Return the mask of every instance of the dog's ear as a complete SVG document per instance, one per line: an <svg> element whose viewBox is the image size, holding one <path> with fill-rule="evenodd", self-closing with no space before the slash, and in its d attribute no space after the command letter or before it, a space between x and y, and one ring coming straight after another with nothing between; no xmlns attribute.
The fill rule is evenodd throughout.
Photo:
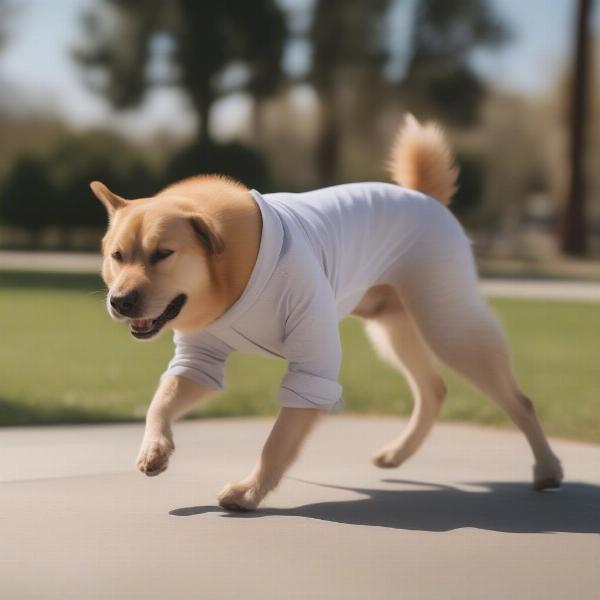
<svg viewBox="0 0 600 600"><path fill-rule="evenodd" d="M217 255L223 252L225 246L222 238L211 223L202 217L198 216L191 216L190 221L191 225L199 241L207 248L209 255Z"/></svg>
<svg viewBox="0 0 600 600"><path fill-rule="evenodd" d="M125 199L113 193L102 183L98 181L94 181L89 184L96 197L100 200L107 210L109 217L117 210L125 206L127 202Z"/></svg>

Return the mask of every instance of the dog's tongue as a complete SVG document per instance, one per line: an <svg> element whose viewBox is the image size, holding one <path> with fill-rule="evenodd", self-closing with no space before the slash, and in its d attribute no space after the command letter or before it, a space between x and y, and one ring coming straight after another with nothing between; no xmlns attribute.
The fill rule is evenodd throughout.
<svg viewBox="0 0 600 600"><path fill-rule="evenodd" d="M132 320L131 323L132 328L137 331L146 331L151 329L153 323L153 319L138 319L136 320Z"/></svg>

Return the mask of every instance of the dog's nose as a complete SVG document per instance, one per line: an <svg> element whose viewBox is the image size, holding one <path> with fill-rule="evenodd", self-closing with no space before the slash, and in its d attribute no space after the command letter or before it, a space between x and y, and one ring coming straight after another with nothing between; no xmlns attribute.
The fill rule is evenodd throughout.
<svg viewBox="0 0 600 600"><path fill-rule="evenodd" d="M139 293L135 290L119 296L111 295L110 304L114 310L124 316L131 316L139 300Z"/></svg>

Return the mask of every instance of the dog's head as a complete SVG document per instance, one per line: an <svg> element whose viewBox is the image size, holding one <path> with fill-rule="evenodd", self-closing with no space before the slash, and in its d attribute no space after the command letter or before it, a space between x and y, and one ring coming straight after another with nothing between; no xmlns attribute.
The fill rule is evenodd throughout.
<svg viewBox="0 0 600 600"><path fill-rule="evenodd" d="M189 197L175 193L131 201L119 197L100 182L92 182L91 189L107 210L110 224L102 242L103 258L102 276L108 288L107 309L112 319L127 322L134 337L141 340L153 339L165 328L185 329L198 324L198 320L214 318L220 309L215 264L224 251L223 239L215 224Z"/></svg>

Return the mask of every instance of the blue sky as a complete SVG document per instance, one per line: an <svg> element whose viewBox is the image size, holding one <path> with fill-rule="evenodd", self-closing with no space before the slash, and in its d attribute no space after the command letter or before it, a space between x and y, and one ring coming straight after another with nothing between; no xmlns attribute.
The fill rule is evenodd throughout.
<svg viewBox="0 0 600 600"><path fill-rule="evenodd" d="M16 3L18 9L9 43L0 57L0 82L20 90L26 98L24 105L54 111L77 126L111 123L128 129L132 132L162 128L183 132L190 126L185 100L179 93L166 91L150 94L144 110L115 116L102 100L88 93L81 84L77 70L69 56L69 50L77 41L79 33L79 15L93 0L22 0ZM513 34L513 40L501 49L493 52L479 52L474 59L477 67L484 76L498 86L516 90L529 94L542 93L566 65L570 49L575 4L575 0L492 0L495 9L506 21ZM241 102L230 102L223 109L229 113L243 113L246 106ZM281 0L285 5L310 5L310 0ZM595 31L600 32L600 10L597 5L594 16Z"/></svg>

